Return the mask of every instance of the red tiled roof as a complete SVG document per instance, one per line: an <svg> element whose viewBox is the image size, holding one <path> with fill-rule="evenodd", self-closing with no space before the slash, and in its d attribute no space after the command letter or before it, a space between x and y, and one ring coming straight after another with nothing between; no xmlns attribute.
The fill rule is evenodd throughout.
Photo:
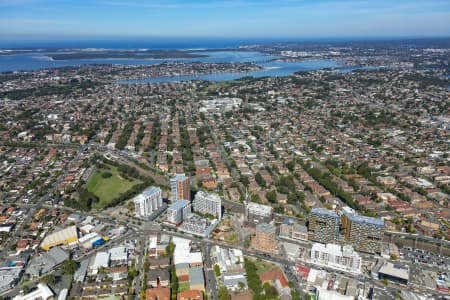
<svg viewBox="0 0 450 300"><path fill-rule="evenodd" d="M177 294L177 300L189 300L193 299L198 300L196 299L201 300L203 299L203 292L199 290L187 290L189 291L184 291Z"/></svg>
<svg viewBox="0 0 450 300"><path fill-rule="evenodd" d="M170 298L170 289L168 288L155 288L151 289L147 289L146 292L146 300L169 300Z"/></svg>
<svg viewBox="0 0 450 300"><path fill-rule="evenodd" d="M288 287L288 282L284 274L281 269L277 268L270 271L264 272L259 275L260 278L263 283L266 282L272 282L278 280L280 281L280 284L284 287L282 288Z"/></svg>

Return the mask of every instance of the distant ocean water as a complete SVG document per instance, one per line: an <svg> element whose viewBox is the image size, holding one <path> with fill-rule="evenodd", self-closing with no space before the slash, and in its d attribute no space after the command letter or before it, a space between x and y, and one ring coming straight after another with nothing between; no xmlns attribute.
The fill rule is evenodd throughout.
<svg viewBox="0 0 450 300"><path fill-rule="evenodd" d="M355 37L301 38L227 38L171 37L135 37L131 38L121 37L113 38L109 37L103 38L71 38L65 37L49 39L39 38L19 39L15 37L0 37L0 49L23 48L96 48L121 49L191 49L206 48L210 49L227 48L234 48L243 45L265 44L276 43L341 43L356 42L367 45L374 43L388 43L392 45L401 44L413 44L417 46L429 46L450 47L450 37L359 37Z"/></svg>
<svg viewBox="0 0 450 300"><path fill-rule="evenodd" d="M60 40L0 40L0 49L35 48L95 48L118 49L207 49L234 48L242 45L257 44L264 44L276 42L293 42L296 40L280 39L241 39L207 38L151 38L145 39L86 39L80 40L76 39L66 40L68 39Z"/></svg>
<svg viewBox="0 0 450 300"><path fill-rule="evenodd" d="M207 63L238 63L251 62L262 66L265 70L246 73L212 74L186 77L182 76L154 78L144 78L130 81L134 83L159 82L200 79L220 81L234 79L246 76L252 76L256 77L269 76L273 77L290 75L297 71L307 71L328 68L335 68L345 73L356 68L344 68L335 60L313 60L298 62L282 62L272 61L277 56L271 56L255 51L214 51L205 53L208 57L184 59L94 59L52 60L48 55L54 49L76 48L113 49L212 49L235 48L245 45L249 45L287 42L299 42L298 39L217 39L168 38L159 38L157 39L122 39L60 40L36 41L30 40L24 41L0 40L0 49L31 49L26 53L18 54L0 55L0 72L54 68L92 64L136 64L149 65L172 61L192 62L197 61ZM312 39L308 42L330 42L330 39ZM42 51L37 52L37 49L49 49L48 52ZM309 43L304 40L300 42ZM334 41L344 41L338 39Z"/></svg>
<svg viewBox="0 0 450 300"><path fill-rule="evenodd" d="M234 51L211 51L206 53L207 57L180 59L114 59L110 58L104 59L84 59L62 60L51 60L48 55L48 52L33 52L22 54L4 55L0 55L0 72L27 70L33 70L54 68L92 64L102 64L151 65L174 61L179 62L228 63L244 63L248 62L255 63L263 67L265 70L246 73L218 74L212 74L201 76L195 76L185 77L181 76L154 78L147 82L159 82L197 79L214 80L218 81L234 79L246 76L253 76L257 77L268 76L287 76L297 71L304 71L339 67L338 63L333 60L310 60L299 62L283 62L273 61L278 56L273 56L254 51ZM132 83L143 83L148 81L144 78Z"/></svg>

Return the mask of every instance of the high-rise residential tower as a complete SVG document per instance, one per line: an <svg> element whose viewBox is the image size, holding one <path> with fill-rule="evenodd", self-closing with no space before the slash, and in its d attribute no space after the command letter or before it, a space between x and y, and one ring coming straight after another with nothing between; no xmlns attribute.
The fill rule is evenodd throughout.
<svg viewBox="0 0 450 300"><path fill-rule="evenodd" d="M382 242L385 230L384 220L379 218L367 217L358 215L354 210L348 207L344 207L342 210L341 221L344 239L352 244L356 250L368 253L380 253L381 251Z"/></svg>
<svg viewBox="0 0 450 300"><path fill-rule="evenodd" d="M339 234L339 218L338 214L333 211L322 208L313 208L309 215L309 239L315 241L322 243L332 243L338 240Z"/></svg>
<svg viewBox="0 0 450 300"><path fill-rule="evenodd" d="M133 198L133 200L135 207L135 215L138 217L148 217L152 215L155 211L162 207L162 190L158 187L150 187L145 189L142 193Z"/></svg>
<svg viewBox="0 0 450 300"><path fill-rule="evenodd" d="M186 176L181 174L176 175L170 179L170 184L171 190L172 202L175 202L179 200L189 200L190 202L190 181L189 177Z"/></svg>
<svg viewBox="0 0 450 300"><path fill-rule="evenodd" d="M222 215L222 204L221 199L219 196L207 193L203 191L199 191L195 196L193 203L193 206L194 212L198 212L204 214L209 214L214 216L220 219Z"/></svg>

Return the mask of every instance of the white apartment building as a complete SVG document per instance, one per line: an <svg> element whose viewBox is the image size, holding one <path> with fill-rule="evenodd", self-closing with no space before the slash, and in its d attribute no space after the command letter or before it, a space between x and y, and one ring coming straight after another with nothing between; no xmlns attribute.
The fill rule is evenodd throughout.
<svg viewBox="0 0 450 300"><path fill-rule="evenodd" d="M314 243L311 249L311 263L332 268L339 270L356 274L360 274L361 272L362 259L357 252L354 251L353 247L349 245L343 246L338 245L334 244L328 244Z"/></svg>
<svg viewBox="0 0 450 300"><path fill-rule="evenodd" d="M181 224L186 217L191 214L191 205L190 201L186 200L178 200L170 206L168 207L167 212L167 220L168 222L176 225Z"/></svg>
<svg viewBox="0 0 450 300"><path fill-rule="evenodd" d="M271 206L263 205L256 203L252 202L250 202L245 205L246 214L246 218L247 222L254 224L265 223L269 223L272 221L273 217L273 209Z"/></svg>
<svg viewBox="0 0 450 300"><path fill-rule="evenodd" d="M194 200L193 203L193 208L195 212L198 212L204 214L210 214L220 219L222 215L222 208L221 203L222 205L221 199L218 195L209 194L203 191L199 191L196 195Z"/></svg>
<svg viewBox="0 0 450 300"><path fill-rule="evenodd" d="M162 192L160 188L156 187L149 187L140 194L133 198L133 201L135 205L135 213L136 217L148 217L152 215L155 211L162 207Z"/></svg>

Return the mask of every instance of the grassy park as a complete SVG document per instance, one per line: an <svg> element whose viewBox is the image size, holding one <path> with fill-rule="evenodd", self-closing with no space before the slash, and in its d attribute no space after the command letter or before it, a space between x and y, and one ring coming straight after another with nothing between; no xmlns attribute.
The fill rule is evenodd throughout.
<svg viewBox="0 0 450 300"><path fill-rule="evenodd" d="M258 274L272 270L274 267L274 265L266 261L262 261L261 259L257 259L253 261L257 269L257 272Z"/></svg>
<svg viewBox="0 0 450 300"><path fill-rule="evenodd" d="M104 168L95 170L91 175L88 180L86 187L88 191L94 194L99 198L99 202L94 204L92 208L102 208L106 206L115 198L131 189L134 185L141 183L141 181L132 179L126 179L122 177L115 166L104 165Z"/></svg>

